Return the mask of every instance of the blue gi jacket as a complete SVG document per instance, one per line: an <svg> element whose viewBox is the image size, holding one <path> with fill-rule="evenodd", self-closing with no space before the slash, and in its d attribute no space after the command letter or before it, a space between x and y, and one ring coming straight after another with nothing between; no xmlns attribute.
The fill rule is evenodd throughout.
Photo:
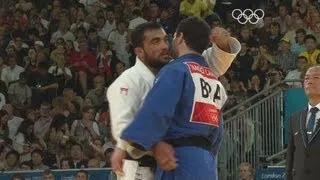
<svg viewBox="0 0 320 180"><path fill-rule="evenodd" d="M178 58L163 68L158 74L155 80L154 86L148 94L141 108L131 123L123 132L121 138L137 144L141 146L145 149L149 149L157 142L162 140L175 139L182 137L195 136L211 137L213 143L211 153L205 150L197 147L182 147L176 148L176 153L179 164L178 168L170 173L159 170L157 174L157 179L171 179L171 177L182 179L191 179L195 178L198 180L204 179L209 180L209 176L216 177L215 156L218 151L221 141L223 130L220 111L227 99L227 95L223 86L208 67L208 65L201 55L193 54L187 54Z"/></svg>

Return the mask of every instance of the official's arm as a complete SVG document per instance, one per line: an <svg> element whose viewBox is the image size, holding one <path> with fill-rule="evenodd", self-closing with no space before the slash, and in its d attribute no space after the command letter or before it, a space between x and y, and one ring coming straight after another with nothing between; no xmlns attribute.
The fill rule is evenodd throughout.
<svg viewBox="0 0 320 180"><path fill-rule="evenodd" d="M292 116L290 120L289 131L289 138L287 150L286 159L286 169L285 167L286 175L286 179L288 180L292 180L292 174L294 158L295 145L294 144L294 137L292 123L293 125L293 120L295 120L294 116Z"/></svg>

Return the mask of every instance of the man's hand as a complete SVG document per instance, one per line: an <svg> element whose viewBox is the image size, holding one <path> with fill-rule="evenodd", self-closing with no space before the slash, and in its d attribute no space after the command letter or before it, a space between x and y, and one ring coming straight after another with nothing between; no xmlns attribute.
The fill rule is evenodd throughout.
<svg viewBox="0 0 320 180"><path fill-rule="evenodd" d="M229 40L230 36L229 32L225 29L220 27L216 27L212 30L211 34L210 39L211 42L216 44L222 50L230 53L231 51L230 47L229 46Z"/></svg>
<svg viewBox="0 0 320 180"><path fill-rule="evenodd" d="M152 150L154 154L156 160L159 166L164 170L169 171L174 169L178 166L177 161L177 160L175 157L175 153L174 148L170 145L164 142L158 142Z"/></svg>
<svg viewBox="0 0 320 180"><path fill-rule="evenodd" d="M114 152L111 158L112 169L113 171L121 176L125 175L124 174L123 167L123 161L125 158L127 154L125 153L127 152L119 148L115 148Z"/></svg>

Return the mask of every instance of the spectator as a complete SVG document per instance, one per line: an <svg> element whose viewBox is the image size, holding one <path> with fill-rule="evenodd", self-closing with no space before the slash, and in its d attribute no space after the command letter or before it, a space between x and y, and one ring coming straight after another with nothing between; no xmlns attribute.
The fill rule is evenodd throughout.
<svg viewBox="0 0 320 180"><path fill-rule="evenodd" d="M83 149L81 145L77 143L73 143L75 144L72 144L71 149L71 159L70 163L71 165L70 167L74 169L85 168L87 167L88 162L87 160L83 158Z"/></svg>
<svg viewBox="0 0 320 180"><path fill-rule="evenodd" d="M59 169L71 169L72 164L71 166L70 161L70 160L66 158L62 158L60 161L60 164Z"/></svg>
<svg viewBox="0 0 320 180"><path fill-rule="evenodd" d="M81 170L77 172L76 175L76 180L89 180L89 177L87 171L83 170Z"/></svg>
<svg viewBox="0 0 320 180"><path fill-rule="evenodd" d="M280 29L280 25L278 23L274 22L270 24L270 32L267 37L267 40L266 40L268 48L269 48L272 55L275 55L277 53L278 49L278 45L281 39Z"/></svg>
<svg viewBox="0 0 320 180"><path fill-rule="evenodd" d="M19 81L14 83L10 85L8 90L9 100L12 104L12 106L16 109L21 113L23 113L24 110L31 105L31 101L32 93L31 89L27 84L28 80L27 79L27 73L25 72L21 72L19 75Z"/></svg>
<svg viewBox="0 0 320 180"><path fill-rule="evenodd" d="M207 6L205 2L201 0L184 0L180 3L180 7L179 11L181 15L188 16L195 16L199 18L202 18L202 13L207 11Z"/></svg>
<svg viewBox="0 0 320 180"><path fill-rule="evenodd" d="M239 169L240 167L240 180L253 180L255 179L254 174L254 169L253 169L251 164L249 163L241 163Z"/></svg>
<svg viewBox="0 0 320 180"><path fill-rule="evenodd" d="M7 87L18 80L19 78L19 74L24 71L24 68L16 64L16 57L14 56L8 58L8 64L9 66L3 69L1 76L1 80L5 82L7 86Z"/></svg>
<svg viewBox="0 0 320 180"><path fill-rule="evenodd" d="M7 139L9 138L9 132L7 123L8 119L8 115L7 111L3 110L0 110L0 141L3 142ZM2 149L2 144L0 148L1 149ZM1 152L3 151L0 151L0 153Z"/></svg>
<svg viewBox="0 0 320 180"><path fill-rule="evenodd" d="M88 163L88 168L100 168L100 162L96 159L93 158L89 160Z"/></svg>
<svg viewBox="0 0 320 180"><path fill-rule="evenodd" d="M58 85L58 84L54 76L48 72L48 65L46 62L42 62L38 64L38 66L37 71L32 72L29 76L28 80L29 80L28 84L32 89L32 105L36 106L37 104L38 106L43 102L51 102L56 96Z"/></svg>
<svg viewBox="0 0 320 180"><path fill-rule="evenodd" d="M33 133L34 131L34 123L30 120L27 119L23 121L22 122L13 141L13 147L20 155L20 159L23 163L24 162L31 160L31 152L35 146L33 145L37 143L37 140Z"/></svg>
<svg viewBox="0 0 320 180"><path fill-rule="evenodd" d="M294 60L296 59L296 58L290 50L291 43L289 40L289 39L284 38L280 40L279 52L275 57L275 61L286 74L289 70L290 70L294 69L296 65Z"/></svg>
<svg viewBox="0 0 320 180"><path fill-rule="evenodd" d="M14 116L13 111L14 110L12 105L11 104L7 104L2 108L8 113L8 117L7 124L9 132L9 138L12 140L14 140L14 138L17 132L19 127L20 127L20 125L23 120L22 118Z"/></svg>
<svg viewBox="0 0 320 180"><path fill-rule="evenodd" d="M39 119L35 122L34 127L34 135L39 138L45 138L48 132L49 134L50 127L52 123L52 117L50 116L50 112L51 106L49 103L45 102L42 102L40 106L40 115Z"/></svg>
<svg viewBox="0 0 320 180"><path fill-rule="evenodd" d="M100 76L96 76L93 81L94 83L94 89L90 90L87 95L86 98L89 98L91 100L93 107L97 110L99 110L102 105L106 100L105 94L106 94L105 82L104 78Z"/></svg>
<svg viewBox="0 0 320 180"><path fill-rule="evenodd" d="M115 79L122 74L125 70L125 63L121 61L118 61L115 65L115 70L113 74L114 74L114 79Z"/></svg>
<svg viewBox="0 0 320 180"><path fill-rule="evenodd" d="M69 21L64 19L60 21L59 26L59 30L54 33L53 34L50 41L51 44L55 44L58 38L62 37L65 41L68 40L74 41L75 40L75 36L69 31L69 26L70 28Z"/></svg>
<svg viewBox="0 0 320 180"><path fill-rule="evenodd" d="M4 166L4 170L7 171L16 171L20 170L19 165L20 161L19 159L20 157L18 152L15 151L11 151L6 154L6 160Z"/></svg>
<svg viewBox="0 0 320 180"><path fill-rule="evenodd" d="M128 39L127 40L128 35L126 30L126 26L125 22L121 21L118 21L116 24L116 30L112 31L109 36L108 39L109 43L114 51L115 51L117 56L120 60L126 64L126 68L129 68L129 55L127 51L128 47L128 43L127 45Z"/></svg>
<svg viewBox="0 0 320 180"><path fill-rule="evenodd" d="M279 12L279 16L275 18L274 19L273 21L278 23L280 26L280 34L284 35L291 27L292 21L291 22L291 17L288 13L287 7L284 5L279 5L279 9L278 7Z"/></svg>
<svg viewBox="0 0 320 180"><path fill-rule="evenodd" d="M44 161L43 163L44 154L43 151L39 149L36 149L31 152L32 162L32 169L35 170L45 170L49 168L48 166L44 165Z"/></svg>
<svg viewBox="0 0 320 180"><path fill-rule="evenodd" d="M134 8L132 12L133 18L133 19L129 21L128 34L128 42L131 42L131 33L134 28L143 23L147 22L148 21L143 18L142 17L141 10L138 8Z"/></svg>
<svg viewBox="0 0 320 180"><path fill-rule="evenodd" d="M58 84L58 89L57 93L60 94L62 93L64 88L65 88L68 83L68 81L72 79L72 75L71 71L68 67L64 66L66 65L66 63L65 59L64 54L60 54L62 55L56 57L54 61L55 63L55 64L51 66L48 70L49 73L55 76L55 80Z"/></svg>
<svg viewBox="0 0 320 180"><path fill-rule="evenodd" d="M247 93L248 97L251 97L257 94L263 89L261 81L259 76L255 74L248 80L248 86Z"/></svg>
<svg viewBox="0 0 320 180"><path fill-rule="evenodd" d="M102 167L106 168L110 168L111 166L111 157L114 150L113 148L107 148L104 153L105 159L105 165Z"/></svg>
<svg viewBox="0 0 320 180"><path fill-rule="evenodd" d="M99 128L97 123L94 120L94 116L95 112L93 108L89 106L85 106L82 110L82 119L80 120L75 120L72 125L71 130L71 135L73 138L73 139L83 143L88 144L91 140L96 138L100 136Z"/></svg>
<svg viewBox="0 0 320 180"><path fill-rule="evenodd" d="M16 174L12 176L11 179L12 180L25 180L25 177L23 175L19 174Z"/></svg>
<svg viewBox="0 0 320 180"><path fill-rule="evenodd" d="M249 79L252 75L252 67L254 60L252 56L248 53L248 46L245 42L241 42L241 50L236 59L234 62L235 63L236 63L238 74L239 72L239 79L243 84L244 82L245 87L248 87L248 81Z"/></svg>
<svg viewBox="0 0 320 180"><path fill-rule="evenodd" d="M301 77L303 70L304 72L305 67L307 64L307 58L303 56L299 56L296 61L297 67L296 69L289 71L286 77L285 76L285 80L302 80L302 75ZM287 82L285 83L291 87L298 88L302 88L302 82Z"/></svg>
<svg viewBox="0 0 320 180"><path fill-rule="evenodd" d="M113 60L112 57L112 52L109 47L107 40L103 39L100 40L99 49L99 53L98 51L96 60L98 65L100 75L105 77L108 81L112 81L111 65Z"/></svg>
<svg viewBox="0 0 320 180"><path fill-rule="evenodd" d="M304 39L306 35L306 30L302 29L298 29L297 31L296 29L294 41L290 41L290 42L294 42L291 47L291 52L296 56L297 56L301 53L305 51L306 51L306 49L304 43Z"/></svg>
<svg viewBox="0 0 320 180"><path fill-rule="evenodd" d="M304 41L306 49L306 51L299 54L299 56L303 56L307 58L309 66L310 65L315 65L317 60L318 55L320 54L320 50L316 48L316 42L317 42L316 38L312 35L308 34L310 35L306 35Z"/></svg>
<svg viewBox="0 0 320 180"><path fill-rule="evenodd" d="M45 169L47 170L44 170L42 174L43 178L43 180L55 180L55 178L51 170L49 169Z"/></svg>
<svg viewBox="0 0 320 180"><path fill-rule="evenodd" d="M80 52L75 53L71 58L71 62L72 64L76 69L78 76L79 83L81 87L83 96L84 95L86 95L88 91L88 79L92 80L91 79L91 77L97 73L97 66L95 61L96 57L91 54L88 50L87 42L86 41L82 41L79 45L79 48Z"/></svg>

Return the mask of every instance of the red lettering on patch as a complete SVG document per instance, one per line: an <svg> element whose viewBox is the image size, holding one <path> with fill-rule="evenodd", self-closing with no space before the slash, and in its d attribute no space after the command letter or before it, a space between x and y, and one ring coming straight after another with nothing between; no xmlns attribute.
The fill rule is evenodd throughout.
<svg viewBox="0 0 320 180"><path fill-rule="evenodd" d="M189 65L188 66L191 73L198 73L205 77L209 78L210 79L217 79L216 77L209 68L202 66L201 67L198 63L190 62L189 62L185 64Z"/></svg>
<svg viewBox="0 0 320 180"><path fill-rule="evenodd" d="M203 124L205 124L218 127L219 125L219 117L220 111L215 105L201 102L195 102L193 111L191 119L191 122Z"/></svg>
<svg viewBox="0 0 320 180"><path fill-rule="evenodd" d="M127 95L128 93L128 88L125 88L121 87L120 90L120 94L122 94Z"/></svg>

